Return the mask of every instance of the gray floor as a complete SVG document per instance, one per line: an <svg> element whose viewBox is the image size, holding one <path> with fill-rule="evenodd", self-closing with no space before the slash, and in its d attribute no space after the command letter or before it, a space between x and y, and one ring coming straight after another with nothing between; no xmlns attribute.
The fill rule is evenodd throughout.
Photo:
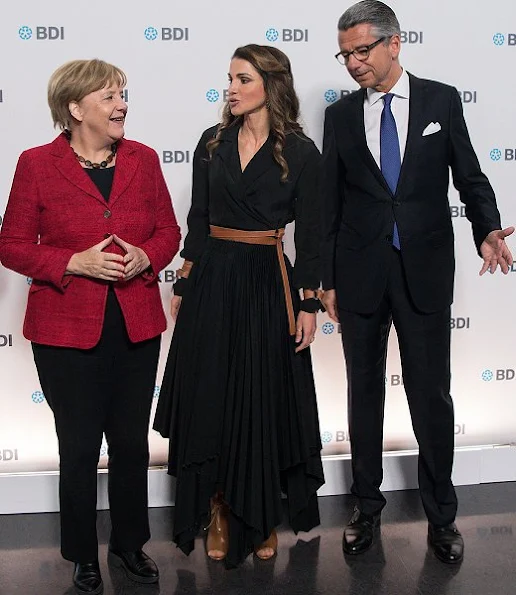
<svg viewBox="0 0 516 595"><path fill-rule="evenodd" d="M217 594L240 595L298 595L311 594L384 595L516 595L516 483L458 487L460 506L458 524L465 538L466 550L464 563L458 567L445 566L428 553L426 541L426 522L416 491L387 493L388 504L382 517L381 537L369 552L357 558L345 559L341 548L342 528L351 514L353 503L349 496L320 498L322 526L310 533L296 536L285 527L279 532L280 550L275 559L264 563L251 557L238 570L226 571L222 565L206 559L202 538L198 539L194 553L187 558L169 542L172 509L154 509L150 510L153 539L145 549L158 563L161 574L160 586L139 586L126 579L120 571L109 569L106 564L106 544L109 532L109 516L106 512L99 513L100 557L106 595L200 595ZM72 595L71 581L72 565L60 558L58 516L54 514L0 516L0 595Z"/></svg>

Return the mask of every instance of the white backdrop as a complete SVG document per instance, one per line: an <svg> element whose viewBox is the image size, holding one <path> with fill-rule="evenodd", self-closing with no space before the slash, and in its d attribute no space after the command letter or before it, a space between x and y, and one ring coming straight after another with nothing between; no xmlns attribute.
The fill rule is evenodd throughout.
<svg viewBox="0 0 516 595"><path fill-rule="evenodd" d="M46 100L46 87L49 76L61 64L71 59L98 57L120 66L128 75L127 99L129 107L126 135L158 150L184 237L190 198L191 156L202 130L218 121L224 97L229 59L236 46L252 43L277 45L288 54L292 62L306 132L321 146L324 107L357 86L332 56L338 51L336 26L339 16L353 2L330 0L316 4L303 0L265 0L224 5L203 0L188 3L157 0L119 6L95 0L78 5L64 0L20 0L3 6L0 27L0 217L4 212L17 159L24 149L51 141L55 137ZM398 15L404 35L401 62L414 75L454 84L462 94L467 123L482 166L496 190L504 226L516 223L514 182L516 169L516 123L511 99L516 93L513 74L516 57L516 6L513 0L492 0L488 6L463 0L398 0L390 3ZM457 193L451 188L450 202L456 234L457 269L452 338L452 391L456 412L456 445L461 446L513 443L516 437L516 347L513 314L516 278L516 264L508 275L478 277L480 265ZM0 473L56 470L58 463L52 416L40 388L28 342L22 337L21 330L29 280L0 268ZM324 454L348 454L345 375L338 328L324 315L319 315L319 333L313 351ZM388 355L385 450L399 450L415 448L394 332ZM152 465L164 464L168 444L151 431ZM177 258L162 274L162 294L167 310L173 272L181 262ZM173 327L171 323L164 339L156 389L157 395ZM293 254L291 229L287 241L289 254ZM104 444L99 464L106 465Z"/></svg>

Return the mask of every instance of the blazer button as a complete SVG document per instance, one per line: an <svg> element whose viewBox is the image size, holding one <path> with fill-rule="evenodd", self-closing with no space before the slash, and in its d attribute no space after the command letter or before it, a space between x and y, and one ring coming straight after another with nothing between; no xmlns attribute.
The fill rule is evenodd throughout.
<svg viewBox="0 0 516 595"><path fill-rule="evenodd" d="M104 218L106 218L106 219L111 217L111 211L109 210L105 210L104 214Z"/></svg>
<svg viewBox="0 0 516 595"><path fill-rule="evenodd" d="M385 237L386 242L391 244L393 240L393 235L391 234L387 234Z"/></svg>
<svg viewBox="0 0 516 595"><path fill-rule="evenodd" d="M400 207L401 205L402 204L398 201L393 201L394 208L395 207Z"/></svg>

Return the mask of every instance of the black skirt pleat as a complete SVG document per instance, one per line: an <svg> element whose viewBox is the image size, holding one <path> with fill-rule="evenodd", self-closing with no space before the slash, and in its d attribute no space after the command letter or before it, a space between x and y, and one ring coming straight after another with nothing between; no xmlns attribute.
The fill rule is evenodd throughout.
<svg viewBox="0 0 516 595"><path fill-rule="evenodd" d="M307 531L319 524L316 490L324 483L320 454L321 446L314 384L309 348L295 355L294 337L290 337L282 281L275 247L247 244L210 238L202 259L192 269L189 289L182 301L164 374L154 426L163 436L169 438L169 473L177 477L174 530L174 541L187 554L192 551L195 538L209 513L210 497L220 490L230 508L230 547L226 562L228 568L240 564L282 521L282 491L287 497L290 524L294 531ZM299 309L299 297L293 292L295 312Z"/></svg>

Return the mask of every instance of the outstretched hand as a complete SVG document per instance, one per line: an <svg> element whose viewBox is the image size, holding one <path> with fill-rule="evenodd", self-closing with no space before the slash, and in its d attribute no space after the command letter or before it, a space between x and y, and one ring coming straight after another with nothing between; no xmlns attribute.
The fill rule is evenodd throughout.
<svg viewBox="0 0 516 595"><path fill-rule="evenodd" d="M507 274L513 263L513 257L504 239L515 231L515 228L511 226L503 230L495 230L489 233L483 242L480 247L480 252L484 262L479 274L483 275L487 270L493 275L499 265L503 273Z"/></svg>

